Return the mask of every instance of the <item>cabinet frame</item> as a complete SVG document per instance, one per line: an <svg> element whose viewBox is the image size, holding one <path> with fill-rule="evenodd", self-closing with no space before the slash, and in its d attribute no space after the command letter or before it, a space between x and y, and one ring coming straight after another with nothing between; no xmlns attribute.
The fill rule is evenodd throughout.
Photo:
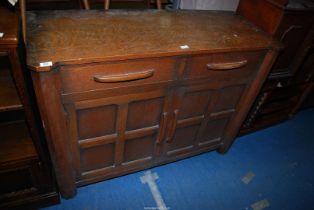
<svg viewBox="0 0 314 210"><path fill-rule="evenodd" d="M82 174L79 168L78 164L77 143L72 139L77 139L75 130L74 115L75 106L88 107L89 105L84 104L84 100L91 99L96 99L108 93L108 97L98 99L104 101L99 104L110 104L115 95L122 100L121 104L125 101L129 100L128 95L120 96L126 93L125 87L113 90L104 90L94 91L87 95L79 93L74 94L62 95L62 91L61 80L58 68L48 72L32 72L32 76L37 97L40 102L39 107L42 117L48 143L57 176L60 191L63 196L68 198L74 196L76 192L76 186L80 186L119 175L170 162L206 151L217 149L222 153L226 152L231 145L237 132L257 94L257 90L261 87L263 79L265 79L277 53L277 50L269 50L266 54L252 78L260 78L247 83L247 87L240 100L246 100L245 104L241 103L237 111L233 114L227 126L231 128L224 135L221 143L212 145L168 158L165 158L165 152L167 147L166 138L171 130L171 124L173 124L173 116L169 117L167 125L161 127L166 127L160 153L155 148L156 161L146 162L130 168L125 167L123 170L115 172L101 171L91 177L86 173L80 181L78 174ZM160 119L165 113L169 114L176 110L179 100L171 98L174 94L180 96L187 85L203 83L208 80L202 79L183 80L186 59L181 57L178 79L167 83L148 85L133 88L141 91L137 95L153 89L157 89L157 96L164 95L168 97L167 102L161 113ZM216 88L221 88L227 85L228 82L215 81ZM126 107L122 105L120 109L121 115L125 114ZM204 129L204 123L208 120L208 116L201 127ZM165 88L163 94L160 94L160 90ZM160 120L158 128L162 125L162 120ZM159 130L155 132L160 135L161 131ZM117 163L122 163L120 159ZM70 128L70 132L66 131Z"/></svg>

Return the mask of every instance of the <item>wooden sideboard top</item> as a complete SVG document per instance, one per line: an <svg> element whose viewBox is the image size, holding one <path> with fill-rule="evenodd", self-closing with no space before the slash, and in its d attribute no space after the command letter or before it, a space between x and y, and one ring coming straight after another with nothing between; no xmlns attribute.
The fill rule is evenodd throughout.
<svg viewBox="0 0 314 210"><path fill-rule="evenodd" d="M3 33L2 38L0 35L0 45L17 45L18 41L17 35L18 33L18 27L17 21L18 23L18 17L14 12L2 7L0 7L0 33Z"/></svg>
<svg viewBox="0 0 314 210"><path fill-rule="evenodd" d="M163 56L170 56L186 54L248 50L255 50L269 48L278 49L280 45L268 35L241 17L231 12L203 11L167 11L147 10L139 11L117 10L106 11L100 10L72 10L68 11L49 11L27 12L28 30L27 60L29 68L35 71L48 71L55 66L66 64L75 64L124 59ZM52 67L41 67L39 63L51 62Z"/></svg>

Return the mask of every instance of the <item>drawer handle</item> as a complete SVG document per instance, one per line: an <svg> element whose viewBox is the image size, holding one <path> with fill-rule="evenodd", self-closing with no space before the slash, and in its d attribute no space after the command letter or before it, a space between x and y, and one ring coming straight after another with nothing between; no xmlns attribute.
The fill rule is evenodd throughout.
<svg viewBox="0 0 314 210"><path fill-rule="evenodd" d="M167 143L171 143L173 140L175 134L177 123L178 116L179 110L177 109L173 111L174 118L171 126L170 133L166 140Z"/></svg>
<svg viewBox="0 0 314 210"><path fill-rule="evenodd" d="M207 68L210 70L230 70L238 68L240 68L246 65L248 61L247 60L243 60L241 61L225 63L213 63L207 64Z"/></svg>
<svg viewBox="0 0 314 210"><path fill-rule="evenodd" d="M97 82L104 83L108 83L123 82L137 80L148 78L152 76L154 76L153 75L155 71L154 69L152 69L148 70L139 72L129 73L114 75L108 75L104 76L100 75L96 75L94 76L94 80Z"/></svg>
<svg viewBox="0 0 314 210"><path fill-rule="evenodd" d="M169 113L165 112L162 115L162 117L160 125L160 132L157 140L157 144L160 144L162 141L164 137L166 127L168 114Z"/></svg>

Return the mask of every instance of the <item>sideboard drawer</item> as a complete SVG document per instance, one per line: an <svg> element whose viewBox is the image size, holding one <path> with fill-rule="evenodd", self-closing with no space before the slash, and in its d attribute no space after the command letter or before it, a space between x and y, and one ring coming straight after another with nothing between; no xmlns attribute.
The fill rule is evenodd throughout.
<svg viewBox="0 0 314 210"><path fill-rule="evenodd" d="M175 67L176 61L174 58L167 58L163 59L138 60L130 61L112 62L102 63L98 63L86 65L74 65L64 66L60 69L63 91L65 93L71 93L105 89L109 89L121 87L133 86L147 84L158 83L172 81L176 75Z"/></svg>
<svg viewBox="0 0 314 210"><path fill-rule="evenodd" d="M247 78L251 78L258 69L261 63L265 53L264 51L258 51L254 52L240 52L224 53L220 53L205 55L199 55L191 57L188 61L186 70L185 74L185 78L201 78L206 77L210 79L221 80L228 79Z"/></svg>

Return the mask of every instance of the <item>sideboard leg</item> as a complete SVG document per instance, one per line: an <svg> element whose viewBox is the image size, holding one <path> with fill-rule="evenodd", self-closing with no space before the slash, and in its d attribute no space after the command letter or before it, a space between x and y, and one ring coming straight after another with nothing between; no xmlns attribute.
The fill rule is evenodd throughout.
<svg viewBox="0 0 314 210"><path fill-rule="evenodd" d="M65 143L68 139L67 136L65 120L65 112L62 105L61 100L61 86L58 74L54 71L39 74L32 71L32 77L34 85L35 92L39 103L38 105L40 110L43 126L45 130L46 138L57 179L58 184L61 195L65 198L69 198L73 197L76 193L76 189L74 171L71 164L72 160L71 153L69 148L69 144Z"/></svg>

